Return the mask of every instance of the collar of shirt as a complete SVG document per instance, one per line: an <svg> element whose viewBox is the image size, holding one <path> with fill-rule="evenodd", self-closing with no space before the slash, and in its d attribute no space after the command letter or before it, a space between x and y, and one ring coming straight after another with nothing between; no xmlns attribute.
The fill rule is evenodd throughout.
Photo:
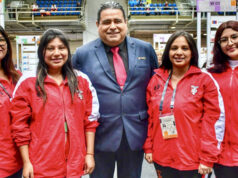
<svg viewBox="0 0 238 178"><path fill-rule="evenodd" d="M119 51L125 51L126 49L126 38L122 43L118 45L119 49ZM106 53L110 53L112 51L110 51L112 47L109 46L104 43L103 42L105 49Z"/></svg>
<svg viewBox="0 0 238 178"><path fill-rule="evenodd" d="M233 69L238 66L238 61L236 60L229 60L229 63L232 69Z"/></svg>

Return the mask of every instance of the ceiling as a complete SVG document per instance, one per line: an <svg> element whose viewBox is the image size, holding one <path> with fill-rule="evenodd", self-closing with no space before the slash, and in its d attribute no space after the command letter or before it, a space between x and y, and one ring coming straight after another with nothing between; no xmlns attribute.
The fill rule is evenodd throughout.
<svg viewBox="0 0 238 178"><path fill-rule="evenodd" d="M41 35L46 29L51 28L58 28L71 36L73 40L82 40L82 36L83 31L87 30L85 21L84 16L43 16L45 17L38 16L32 16L30 12L19 12L18 11L19 15L17 19L10 19L7 13L5 19L5 27L8 33L13 36L18 35ZM197 26L197 22L196 17L187 15L162 15L154 16L156 15L146 16L132 16L134 15L128 17L128 27L130 35L140 38L140 36L144 37L148 36L149 37L153 36L154 33L172 33L178 30L184 30L194 34L196 37ZM206 18L202 18L201 25L202 33L206 33ZM196 15L196 13L193 14Z"/></svg>

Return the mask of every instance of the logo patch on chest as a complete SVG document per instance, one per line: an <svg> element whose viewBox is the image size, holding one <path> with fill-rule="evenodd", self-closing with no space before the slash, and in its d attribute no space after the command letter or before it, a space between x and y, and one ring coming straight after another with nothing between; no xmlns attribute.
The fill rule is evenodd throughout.
<svg viewBox="0 0 238 178"><path fill-rule="evenodd" d="M83 91L79 90L76 91L78 97L82 100L83 98Z"/></svg>
<svg viewBox="0 0 238 178"><path fill-rule="evenodd" d="M198 87L198 86L191 85L191 91L192 95L195 95L196 94L198 90L197 91Z"/></svg>
<svg viewBox="0 0 238 178"><path fill-rule="evenodd" d="M154 91L159 90L160 86L159 84L154 86Z"/></svg>

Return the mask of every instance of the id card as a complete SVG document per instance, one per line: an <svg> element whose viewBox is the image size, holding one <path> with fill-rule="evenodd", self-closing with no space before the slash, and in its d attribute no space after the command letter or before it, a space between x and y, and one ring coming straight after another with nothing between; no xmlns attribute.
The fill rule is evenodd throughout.
<svg viewBox="0 0 238 178"><path fill-rule="evenodd" d="M175 122L175 119L173 114L169 114L171 115L162 115L159 117L160 121L161 131L162 129L162 134L164 139L176 138L178 137L177 130Z"/></svg>

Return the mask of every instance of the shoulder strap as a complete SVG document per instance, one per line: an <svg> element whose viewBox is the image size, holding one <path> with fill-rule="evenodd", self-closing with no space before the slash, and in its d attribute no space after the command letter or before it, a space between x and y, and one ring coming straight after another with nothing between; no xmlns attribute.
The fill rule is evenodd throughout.
<svg viewBox="0 0 238 178"><path fill-rule="evenodd" d="M6 88L0 83L0 86L8 96L11 100L11 95L7 92Z"/></svg>

